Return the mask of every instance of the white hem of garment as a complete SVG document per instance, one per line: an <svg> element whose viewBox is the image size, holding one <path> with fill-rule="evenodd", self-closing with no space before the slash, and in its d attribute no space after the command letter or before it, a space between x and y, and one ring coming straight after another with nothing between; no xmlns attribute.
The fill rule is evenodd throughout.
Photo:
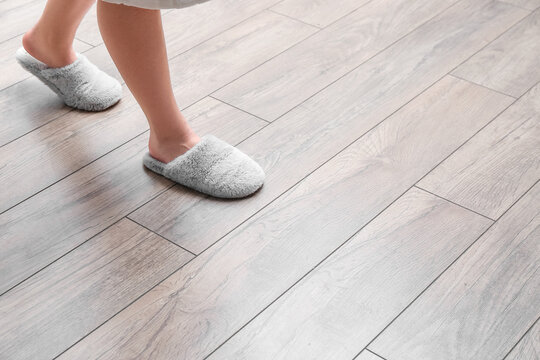
<svg viewBox="0 0 540 360"><path fill-rule="evenodd" d="M209 1L210 0L102 0L110 3L120 4L142 8L147 9L155 10L164 9L179 8L183 8L195 5Z"/></svg>

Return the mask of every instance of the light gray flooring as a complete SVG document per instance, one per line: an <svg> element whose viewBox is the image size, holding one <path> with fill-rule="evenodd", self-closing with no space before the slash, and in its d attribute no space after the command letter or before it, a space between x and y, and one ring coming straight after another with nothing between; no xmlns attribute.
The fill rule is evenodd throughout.
<svg viewBox="0 0 540 360"><path fill-rule="evenodd" d="M121 103L101 113L78 112L63 105L52 91L20 69L13 56L24 32L36 21L44 5L44 0L0 0L0 106L0 359L336 359L353 360L540 359L540 63L540 0L214 0L193 8L162 11L175 96L192 126L201 135L212 133L245 151L263 166L268 179L256 195L242 200L223 200L204 196L145 170L141 162L148 139L148 124L126 85ZM99 34L94 6L81 24L74 47L121 81Z"/></svg>

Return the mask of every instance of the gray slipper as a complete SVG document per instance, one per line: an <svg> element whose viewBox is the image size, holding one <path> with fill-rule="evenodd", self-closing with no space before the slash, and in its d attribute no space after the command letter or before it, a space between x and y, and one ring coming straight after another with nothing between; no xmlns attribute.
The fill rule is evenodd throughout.
<svg viewBox="0 0 540 360"><path fill-rule="evenodd" d="M168 163L164 163L154 158L148 153L144 154L143 163L147 168L180 184L206 194L221 198L242 198L255 192L263 185L265 174L259 164L237 148L210 134L201 137L200 141L186 152Z"/></svg>
<svg viewBox="0 0 540 360"><path fill-rule="evenodd" d="M122 91L121 84L114 78L102 71L89 61L86 56L77 52L77 59L72 63L63 67L57 68L51 68L31 55L22 47L16 51L16 59L23 68L34 75L60 96L66 105L79 109L89 111L99 111L104 110L115 104L121 99Z"/></svg>

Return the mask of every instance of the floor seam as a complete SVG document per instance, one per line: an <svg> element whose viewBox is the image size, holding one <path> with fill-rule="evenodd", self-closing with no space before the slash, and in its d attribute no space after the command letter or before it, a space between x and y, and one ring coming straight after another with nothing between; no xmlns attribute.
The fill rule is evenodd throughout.
<svg viewBox="0 0 540 360"><path fill-rule="evenodd" d="M277 11L272 9L272 7L268 8L267 7L267 11L271 12L277 15L285 17L289 19L294 20L306 25L316 28L320 30L324 29L325 28L314 24L312 24L308 23L302 20Z"/></svg>
<svg viewBox="0 0 540 360"><path fill-rule="evenodd" d="M502 360L506 360L508 357L512 352L519 344L532 329L540 319L540 317L538 317L533 323L524 333L518 340L510 349L507 353L503 358Z"/></svg>
<svg viewBox="0 0 540 360"><path fill-rule="evenodd" d="M369 342L364 348L371 350L369 348L378 337L382 334L411 306L440 278L460 259L492 228L497 224L500 218L501 218L530 191L532 190L538 181L532 186L523 194L501 215L497 221L491 223L470 245L460 254L428 285L406 306ZM360 354L358 352L357 356Z"/></svg>
<svg viewBox="0 0 540 360"><path fill-rule="evenodd" d="M223 100L217 98L211 95L208 95L208 97L213 99L221 103L231 107L235 109L251 116L255 118L265 122L265 123L270 124L271 122L260 117L236 106L229 103Z"/></svg>
<svg viewBox="0 0 540 360"><path fill-rule="evenodd" d="M270 124L275 122L307 101L346 76L355 70L363 64L367 62L379 54L383 52L407 36L414 31L430 21L437 16L452 7L456 4L464 0L456 0L453 3L410 31L387 46L349 71L328 84L271 122L264 120ZM101 156L84 165L58 180L21 201L5 210L0 213L0 215L10 210L16 206L40 193L60 181L82 169L129 142L148 131L149 129L146 130L112 149ZM184 110L192 106L207 97L211 97L217 100L221 100L212 96L216 92L262 65L277 56L302 42L323 30L323 29L315 32L306 38L296 43L285 50L264 62L254 68L230 81L213 92L198 99L187 106L181 109ZM260 131L265 128L265 126L247 137L237 144L238 145ZM48 124L66 115L66 113L46 123ZM133 104L130 106L137 106L137 104ZM24 135L26 135L34 131L33 130ZM351 13L357 10L358 9L351 11ZM256 14L262 13L264 10Z"/></svg>
<svg viewBox="0 0 540 360"><path fill-rule="evenodd" d="M460 204L455 202L435 193L425 189L416 184L413 186L420 190L429 194L445 201L459 207L482 217L493 222L497 221L487 216L476 211L466 207Z"/></svg>
<svg viewBox="0 0 540 360"><path fill-rule="evenodd" d="M237 228L243 224L262 210L271 204L276 200L280 198L283 194L287 192L299 183L303 181L310 175L315 171L332 159L344 150L349 146L360 139L363 136L381 123L383 122L391 116L409 103L432 86L439 81L441 80L439 79L432 84L424 90L420 92L420 93L404 104L398 107L398 109L378 123L372 128L367 131L359 138L355 140L344 148L335 154L334 156L320 164L316 169L309 173L304 177L292 186L279 195L267 204L262 208L253 214L247 219L234 228L225 235L223 236L226 236ZM307 99L301 102L281 116L279 117L281 117L289 112L293 109L299 106L309 99L325 89L348 74L353 71L364 63L368 61L380 53L384 51L389 47L393 45L404 37L408 35L419 27L425 24L426 23L422 23L422 24L415 28L398 40L379 52L369 59L363 62L359 65L354 68L346 74L345 74L332 82L311 96ZM119 145L118 146L99 157L87 164L76 170L75 171L59 180L43 189L36 193L32 195L28 198L22 201L21 202L25 201L30 198L36 195L40 192L71 175L87 166L96 161L102 157L114 151L120 147L128 143L138 137L147 132L149 130L145 130L145 131L141 133L129 140ZM80 340L81 341L101 326L109 321L119 313L121 312L130 306L139 299L154 288L155 288L155 286L146 292L142 294L135 300L121 310L117 313L105 321L100 325L94 329L89 333L83 337L76 343L71 346L62 352L62 353L66 351L77 344ZM91 237L82 243L78 246L68 252L38 271L38 272L49 266L51 264L57 261L70 252L74 250L87 241L91 240L93 238L102 232L106 230L125 217L132 221L136 222L135 221L129 217L135 210L134 210L106 228L101 231L97 234ZM228 29L224 30L218 34L194 46L195 47L217 36L230 29L229 27ZM231 28L263 12L264 10L261 11L245 19L241 22L232 26L231 27ZM260 66L260 65L241 75L237 78L223 86L225 86L252 71L258 67ZM163 193L167 191L175 185L173 183L173 185L167 188L151 199L154 199L159 196ZM161 283L178 271L178 269L177 269L170 275L166 277L162 280L157 283L159 284ZM201 253L207 250L213 246L223 238L224 237L222 237L215 242L204 250ZM323 261L329 256L342 246L350 240L348 239L347 239L344 244L340 245L337 249L332 252L326 257L321 262ZM305 39L304 39L285 50L282 53L297 45L303 41L305 41ZM160 235L145 227L145 228L168 241L171 241ZM312 269L296 282L300 281L312 271L314 269ZM379 212L374 218L364 225L364 227L370 222L377 217L380 213ZM285 292L281 294L278 298L275 299L272 303L274 302L287 292L286 290ZM251 134L243 140L241 142L245 141L248 138L254 135L255 134ZM48 123L55 120L60 117L65 115L67 114L63 114L58 117L48 122ZM277 55L276 55L265 62L269 61L275 57L280 55L281 53ZM247 322L244 326L248 324L254 319L257 317L254 317L253 319ZM24 281L36 274L37 272L32 275L24 280L22 281ZM193 253L185 249L183 249L196 256L198 256ZM456 4L458 2L454 2L450 7ZM389 205L387 207L391 205L391 204L397 200L398 199L396 199ZM237 108L239 110L243 111L247 113L247 112L241 109ZM176 55L175 56L175 57L181 55L181 53ZM211 97L212 92L210 95L206 95L213 98L212 95ZM4 211L5 212L12 208L11 206L10 208ZM270 11L275 12L268 8L266 8ZM491 41L494 42L498 37ZM223 102L222 100L214 98L215 99ZM186 52L192 49L191 47L190 49L186 50ZM454 75L448 74L444 76L448 75L452 76ZM8 290L9 291L14 288L13 287ZM261 119L262 120L268 122L267 120ZM259 131L263 129L266 127L261 128ZM415 186L416 185L412 185L411 188ZM19 203L13 206L13 207L19 204L21 203ZM136 224L138 224L144 227L144 226L138 223ZM174 243L175 245L179 246L178 244ZM509 30L512 26L510 28L505 31L505 32ZM139 207L139 208L143 206L144 206L144 204ZM429 21L433 18L431 18L427 21ZM314 33L314 34L318 33L318 31ZM355 9L354 11L358 10L359 9ZM191 260L186 263L186 264L190 262ZM2 295L6 293L7 291L2 294ZM234 333L231 337L235 335ZM434 17L438 15L438 14L434 16ZM227 104L231 106L233 105ZM27 133L27 134L31 132L31 131ZM411 189L409 187L409 189L407 191ZM459 258L461 255L457 257ZM218 349L216 347L216 349L214 351ZM372 351L370 350L368 349L368 351ZM275 6L275 3L274 5L271 6ZM197 102L200 101L199 99ZM514 102L510 105L511 106ZM190 106L193 105L192 103ZM220 346L223 345L222 343ZM444 11L448 9L443 10ZM332 24L328 25L329 26ZM462 64L458 65L459 66ZM249 114L252 115L254 114ZM42 125L43 126L46 124ZM59 356L62 354L58 355Z"/></svg>
<svg viewBox="0 0 540 360"><path fill-rule="evenodd" d="M184 251L196 257L197 255L189 250L174 242L162 236L156 232L150 229L144 225L138 222L132 218L128 215L124 216L124 218L125 218L145 229L151 233L168 242L179 248Z"/></svg>
<svg viewBox="0 0 540 360"><path fill-rule="evenodd" d="M387 360L387 359L380 355L376 353L371 350L366 348L365 350L375 355L383 360Z"/></svg>
<svg viewBox="0 0 540 360"><path fill-rule="evenodd" d="M448 76L454 77L455 78L483 88L497 93L501 95L515 99L519 98L518 97L504 93L498 90L489 87L479 83L473 81L454 74L455 73L448 73Z"/></svg>
<svg viewBox="0 0 540 360"><path fill-rule="evenodd" d="M174 58L190 51L196 47L218 36L236 26L247 20L260 14L268 9L273 6L274 6L282 1L278 1L269 7L261 10L233 25L224 29L218 33L202 41L197 43L191 47L167 59L170 62ZM67 114L63 114L46 123L16 138L11 140L7 143L0 146L0 148L15 140L24 136L57 119ZM1 92L7 89L31 78L32 78L32 74L4 88L0 89L0 93ZM105 46L103 42L95 46L82 52L83 54L92 50L100 46ZM25 35L22 33L4 41L9 41L18 36ZM163 14L163 16L167 15L170 11ZM122 78L121 84L125 84ZM78 40L83 41L77 38Z"/></svg>

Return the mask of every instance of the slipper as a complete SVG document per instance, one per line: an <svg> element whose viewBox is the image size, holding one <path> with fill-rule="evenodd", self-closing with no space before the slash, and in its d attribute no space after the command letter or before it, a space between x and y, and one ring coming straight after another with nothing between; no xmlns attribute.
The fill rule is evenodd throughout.
<svg viewBox="0 0 540 360"><path fill-rule="evenodd" d="M265 174L259 164L237 148L211 134L205 134L201 140L186 152L168 163L164 163L154 158L147 152L143 158L143 164L151 170L182 185L212 196L222 198L242 198L255 192L263 185Z"/></svg>
<svg viewBox="0 0 540 360"><path fill-rule="evenodd" d="M88 111L102 111L117 103L121 99L122 91L122 85L114 78L102 71L95 65L88 60L86 56L77 52L77 59L72 63L63 67L55 68L51 68L31 55L21 46L16 52L15 58L23 68L34 75L60 96L66 105L75 108Z"/></svg>

